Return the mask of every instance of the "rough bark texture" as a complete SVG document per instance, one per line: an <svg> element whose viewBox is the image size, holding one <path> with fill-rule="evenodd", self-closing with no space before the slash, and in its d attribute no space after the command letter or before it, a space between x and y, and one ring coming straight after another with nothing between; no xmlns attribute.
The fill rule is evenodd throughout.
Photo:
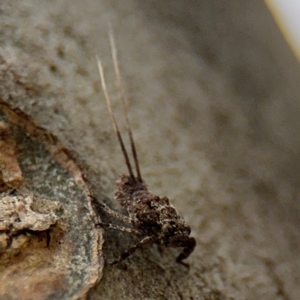
<svg viewBox="0 0 300 300"><path fill-rule="evenodd" d="M0 299L25 299L80 299L85 297L90 288L101 278L104 264L102 252L103 236L103 230L96 228L94 224L100 221L93 207L91 193L81 169L72 157L71 153L61 145L57 138L34 123L32 119L16 108L11 107L0 99L1 137L0 141L1 155L0 174L1 179L0 212Z"/></svg>
<svg viewBox="0 0 300 300"><path fill-rule="evenodd" d="M110 90L114 95L115 89L107 35L107 22L112 22L120 55L123 76L129 100L130 113L141 164L142 173L151 190L156 194L169 197L191 227L199 245L188 261L191 266L189 271L174 262L178 251L153 247L138 252L126 262L127 268L106 265L102 280L87 294L89 299L298 299L300 292L299 280L300 274L299 190L300 110L300 72L298 63L289 49L264 4L260 1L148 1L130 0L124 1L94 0L84 1L0 1L0 97L32 116L37 123L55 135L71 151L81 164L96 196L115 209L120 209L112 197L117 172L125 172L125 166L105 108L104 100L100 90L95 58L96 54L101 55L106 67ZM105 235L104 256L108 259L114 258L137 240L122 233L107 231ZM122 118L120 106L114 105L118 119Z"/></svg>

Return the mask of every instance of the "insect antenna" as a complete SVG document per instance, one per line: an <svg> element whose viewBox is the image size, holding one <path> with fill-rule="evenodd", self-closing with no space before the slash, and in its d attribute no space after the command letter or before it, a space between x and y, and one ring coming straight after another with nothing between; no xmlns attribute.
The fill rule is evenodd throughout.
<svg viewBox="0 0 300 300"><path fill-rule="evenodd" d="M129 173L130 177L135 180L135 179L130 162L124 143L121 134L115 117L112 111L111 105L111 101L108 93L105 79L104 74L103 67L101 61L98 56L96 56L97 60L98 67L102 88L106 101L107 106L109 113L110 116L112 120L114 130L118 138L122 152L124 156L125 160Z"/></svg>
<svg viewBox="0 0 300 300"><path fill-rule="evenodd" d="M109 29L109 36L110 40L111 52L113 60L114 68L117 80L117 87L119 91L125 117L127 132L128 132L131 148L132 154L134 159L137 175L137 177L138 181L142 182L142 179L139 164L137 153L134 141L131 127L128 115L128 111L125 99L125 94L121 80L119 64L117 54L113 32L111 26Z"/></svg>

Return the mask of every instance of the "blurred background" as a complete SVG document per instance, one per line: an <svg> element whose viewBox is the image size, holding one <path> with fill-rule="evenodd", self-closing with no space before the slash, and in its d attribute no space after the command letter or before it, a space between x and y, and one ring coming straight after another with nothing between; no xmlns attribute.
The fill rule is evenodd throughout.
<svg viewBox="0 0 300 300"><path fill-rule="evenodd" d="M300 61L300 17L299 19L300 13L300 2L296 0L267 0L265 1L272 13L280 29L284 35L298 59Z"/></svg>

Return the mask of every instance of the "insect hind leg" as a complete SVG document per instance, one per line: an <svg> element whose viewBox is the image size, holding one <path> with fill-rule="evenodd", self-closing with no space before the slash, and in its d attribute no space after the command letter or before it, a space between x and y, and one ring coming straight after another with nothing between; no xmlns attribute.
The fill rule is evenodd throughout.
<svg viewBox="0 0 300 300"><path fill-rule="evenodd" d="M109 223L100 222L94 225L97 227L99 227L112 229L121 231L126 232L130 234L133 234L139 236L143 234L140 231L130 228Z"/></svg>
<svg viewBox="0 0 300 300"><path fill-rule="evenodd" d="M91 196L93 203L94 207L99 209L95 209L97 210L100 210L106 213L107 215L117 219L125 223L132 225L134 224L134 220L128 216L118 213L111 209L106 205L102 202L98 201L97 200L94 196ZM100 221L99 224L101 223Z"/></svg>
<svg viewBox="0 0 300 300"><path fill-rule="evenodd" d="M147 245L153 244L157 239L157 238L152 236L148 236L144 238L141 241L131 248L126 251L120 256L119 260L114 261L112 264L116 264L119 263L127 258L131 255L138 249L143 247Z"/></svg>

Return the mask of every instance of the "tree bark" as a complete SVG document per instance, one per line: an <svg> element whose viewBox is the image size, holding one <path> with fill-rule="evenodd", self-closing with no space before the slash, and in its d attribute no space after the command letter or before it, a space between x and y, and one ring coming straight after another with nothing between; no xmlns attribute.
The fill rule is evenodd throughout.
<svg viewBox="0 0 300 300"><path fill-rule="evenodd" d="M113 199L114 183L118 174L127 171L111 125L100 87L95 55L99 55L104 62L109 90L113 97L113 108L123 130L124 119L116 95L115 81L108 40L108 23L113 24L134 135L137 145L142 173L149 187L155 194L171 198L174 205L192 228L192 235L197 239L197 247L187 261L190 265L189 271L175 262L179 249L159 249L155 246L138 251L121 266L105 265L87 296L90 299L298 299L300 268L299 174L300 126L299 118L300 72L298 63L292 54L265 5L260 1L207 1L105 1L94 0L84 1L3 1L0 5L0 96L2 100L33 118L34 122L56 137L69 152L87 180L91 193L114 209L122 211ZM104 234L103 256L106 261L114 259L138 240L124 233L106 230ZM101 219L110 220L99 211Z"/></svg>

